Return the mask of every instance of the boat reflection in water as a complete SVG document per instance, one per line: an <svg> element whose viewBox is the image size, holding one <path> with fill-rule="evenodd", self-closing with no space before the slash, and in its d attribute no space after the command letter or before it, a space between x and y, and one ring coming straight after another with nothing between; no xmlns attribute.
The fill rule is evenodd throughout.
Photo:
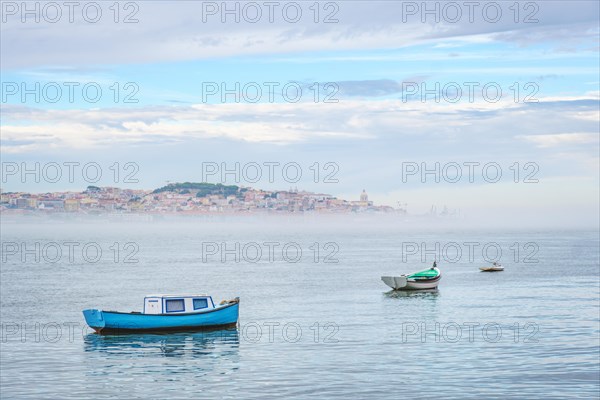
<svg viewBox="0 0 600 400"><path fill-rule="evenodd" d="M389 298L404 298L408 297L413 298L436 298L440 293L436 287L435 289L415 290L409 291L391 290L383 294Z"/></svg>
<svg viewBox="0 0 600 400"><path fill-rule="evenodd" d="M237 328L207 331L185 332L162 334L153 333L143 334L110 335L87 334L84 338L84 352L99 352L106 356L113 356L124 359L154 357L152 356L193 358L202 357L225 357L237 355L239 348L239 333Z"/></svg>

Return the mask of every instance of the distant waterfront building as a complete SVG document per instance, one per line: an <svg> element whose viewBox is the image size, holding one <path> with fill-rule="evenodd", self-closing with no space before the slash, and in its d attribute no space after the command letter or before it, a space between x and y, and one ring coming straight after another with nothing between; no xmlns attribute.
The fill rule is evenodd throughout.
<svg viewBox="0 0 600 400"><path fill-rule="evenodd" d="M20 198L16 199L16 207L20 209L24 209L29 207L29 199L27 198Z"/></svg>
<svg viewBox="0 0 600 400"><path fill-rule="evenodd" d="M75 199L67 199L65 200L64 201L64 207L65 211L70 212L75 212L79 211L79 200Z"/></svg>
<svg viewBox="0 0 600 400"><path fill-rule="evenodd" d="M309 192L308 197L317 201L324 201L329 199L333 199L333 197L332 196L328 194L318 193L310 193Z"/></svg>
<svg viewBox="0 0 600 400"><path fill-rule="evenodd" d="M365 190L364 188L360 196L360 199L361 200L352 202L354 206L363 207L371 207L373 204L373 202L368 200L368 195Z"/></svg>
<svg viewBox="0 0 600 400"><path fill-rule="evenodd" d="M64 201L62 200L42 200L38 203L40 203L39 208L41 209L62 210L64 209Z"/></svg>

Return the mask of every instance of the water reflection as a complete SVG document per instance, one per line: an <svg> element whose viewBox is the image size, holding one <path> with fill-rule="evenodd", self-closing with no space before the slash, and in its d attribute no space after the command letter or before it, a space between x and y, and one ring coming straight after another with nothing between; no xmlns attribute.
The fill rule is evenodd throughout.
<svg viewBox="0 0 600 400"><path fill-rule="evenodd" d="M426 298L437 298L439 295L439 291L436 287L435 289L413 290L391 290L383 294L389 298L404 298L408 297L413 298L417 298L421 297Z"/></svg>
<svg viewBox="0 0 600 400"><path fill-rule="evenodd" d="M97 352L109 355L125 355L129 357L145 357L155 355L166 357L197 357L218 354L224 356L237 354L239 347L239 333L237 328L223 330L194 332L186 332L162 334L143 334L109 335L89 334L84 337L84 352Z"/></svg>

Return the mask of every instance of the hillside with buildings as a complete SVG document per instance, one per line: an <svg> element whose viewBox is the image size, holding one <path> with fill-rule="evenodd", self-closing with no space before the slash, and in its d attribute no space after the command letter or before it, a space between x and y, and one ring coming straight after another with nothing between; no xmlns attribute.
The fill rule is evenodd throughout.
<svg viewBox="0 0 600 400"><path fill-rule="evenodd" d="M58 192L37 194L18 192L2 192L0 196L0 211L7 213L79 213L92 214L115 213L183 214L262 213L353 213L374 212L378 213L403 212L388 206L375 206L364 190L356 200L348 200L340 199L329 194L308 192L296 189L272 191L230 185L184 182L186 183L173 183L154 190L141 190L91 186L81 192Z"/></svg>

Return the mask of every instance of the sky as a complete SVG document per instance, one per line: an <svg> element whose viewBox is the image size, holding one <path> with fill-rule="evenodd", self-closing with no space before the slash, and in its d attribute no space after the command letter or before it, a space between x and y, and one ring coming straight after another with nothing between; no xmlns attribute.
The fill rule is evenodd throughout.
<svg viewBox="0 0 600 400"><path fill-rule="evenodd" d="M170 182L205 181L280 190L294 187L356 200L364 188L376 204L406 204L409 212L424 213L433 205L455 209L473 217L504 216L520 220L529 217L597 225L599 201L599 6L597 1L398 2L394 1L203 2L197 1L76 2L68 8L63 2L1 2L1 145L3 190L38 192L84 189L89 184L149 190Z"/></svg>

